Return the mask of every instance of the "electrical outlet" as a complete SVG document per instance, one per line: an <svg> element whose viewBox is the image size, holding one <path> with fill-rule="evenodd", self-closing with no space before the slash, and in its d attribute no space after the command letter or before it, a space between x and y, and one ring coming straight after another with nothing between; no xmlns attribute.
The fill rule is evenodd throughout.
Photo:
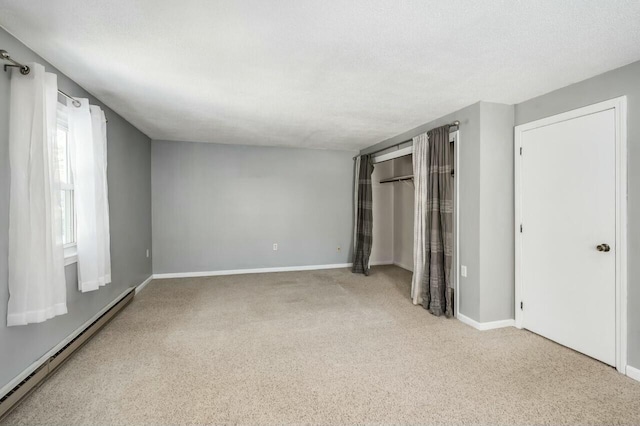
<svg viewBox="0 0 640 426"><path fill-rule="evenodd" d="M278 249L278 245L279 244L275 243L273 245L273 251L277 251Z"/></svg>
<svg viewBox="0 0 640 426"><path fill-rule="evenodd" d="M467 277L467 267L465 265L461 265L461 270L460 272L462 277Z"/></svg>
<svg viewBox="0 0 640 426"><path fill-rule="evenodd" d="M341 252L341 246L338 246L337 248L337 252Z"/></svg>
<svg viewBox="0 0 640 426"><path fill-rule="evenodd" d="M148 249L146 249L146 257L149 258L150 254L150 250Z"/></svg>

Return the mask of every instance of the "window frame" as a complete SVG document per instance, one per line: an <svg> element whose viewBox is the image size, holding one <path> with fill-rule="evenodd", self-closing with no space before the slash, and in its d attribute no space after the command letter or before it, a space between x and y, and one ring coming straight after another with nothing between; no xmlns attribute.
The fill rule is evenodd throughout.
<svg viewBox="0 0 640 426"><path fill-rule="evenodd" d="M70 164L69 132L68 119L68 106L61 102L58 102L57 107L56 134L56 139L59 130L63 130L66 134L67 138L67 145L66 149L67 157L66 161L67 169L68 182L61 184L60 191L69 191L72 193L71 202L74 203L75 192L72 172ZM73 216L70 227L67 222L68 218L68 213L65 205L65 214L64 232L70 228L72 233L72 242L64 243L64 262L65 266L77 263L77 219L75 206L72 208Z"/></svg>

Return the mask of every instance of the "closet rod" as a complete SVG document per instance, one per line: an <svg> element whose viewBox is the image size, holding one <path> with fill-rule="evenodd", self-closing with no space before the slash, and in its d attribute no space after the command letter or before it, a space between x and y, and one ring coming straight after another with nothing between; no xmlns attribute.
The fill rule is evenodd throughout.
<svg viewBox="0 0 640 426"><path fill-rule="evenodd" d="M4 66L4 71L6 72L8 67L14 67L19 68L22 75L28 75L31 71L29 66L20 63L11 58L7 51L0 49L0 59L8 61L12 63L12 65L6 64ZM73 97L58 89L58 93L70 100L75 107L80 107L81 105L80 101Z"/></svg>
<svg viewBox="0 0 640 426"><path fill-rule="evenodd" d="M380 184L387 183L399 182L401 181L412 180L414 179L414 175L407 175L403 176L399 176L380 180Z"/></svg>
<svg viewBox="0 0 640 426"><path fill-rule="evenodd" d="M414 141L412 140L414 139L409 139L389 146L372 152L367 154L371 155L375 154L406 143ZM454 122L449 125L452 127L459 127L460 125L460 121L456 120ZM352 158L355 160L358 156L356 156Z"/></svg>

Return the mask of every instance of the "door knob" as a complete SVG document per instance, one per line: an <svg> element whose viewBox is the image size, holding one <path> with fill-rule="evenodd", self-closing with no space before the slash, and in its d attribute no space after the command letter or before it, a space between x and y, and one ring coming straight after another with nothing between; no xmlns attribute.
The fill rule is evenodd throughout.
<svg viewBox="0 0 640 426"><path fill-rule="evenodd" d="M610 251L610 247L608 244L604 243L602 244L600 244L596 247L598 251L603 252L608 252Z"/></svg>

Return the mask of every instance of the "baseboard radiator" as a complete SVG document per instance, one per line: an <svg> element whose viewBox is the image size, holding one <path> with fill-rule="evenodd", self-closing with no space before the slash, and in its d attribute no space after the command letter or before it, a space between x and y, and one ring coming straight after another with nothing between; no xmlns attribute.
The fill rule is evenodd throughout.
<svg viewBox="0 0 640 426"><path fill-rule="evenodd" d="M122 310L134 297L136 290L132 288L122 299L92 323L72 340L48 359L32 373L0 399L0 420L25 397L32 391L60 366L76 351Z"/></svg>

